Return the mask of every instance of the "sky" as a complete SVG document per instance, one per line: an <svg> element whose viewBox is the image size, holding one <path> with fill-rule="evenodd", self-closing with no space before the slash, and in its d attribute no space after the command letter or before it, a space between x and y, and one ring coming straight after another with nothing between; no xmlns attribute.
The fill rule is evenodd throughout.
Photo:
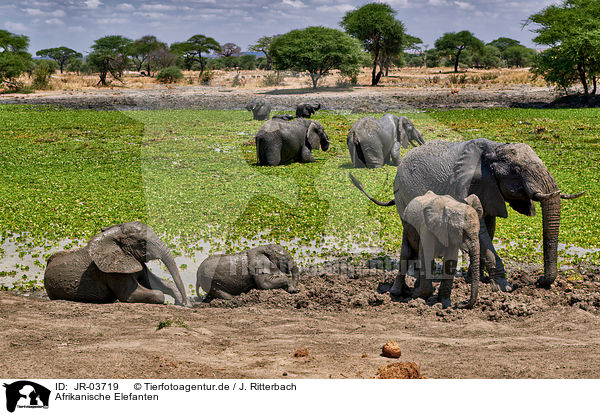
<svg viewBox="0 0 600 415"><path fill-rule="evenodd" d="M121 35L134 39L147 35L155 35L160 40L167 43L186 40L197 33L215 38L221 44L233 42L245 50L261 36L279 34L295 29L318 25L337 28L344 14L369 2L365 0L103 0L0 0L0 28L14 33L27 35L30 39L30 54L45 48L67 46L84 54L88 53L94 40L106 35ZM434 41L446 32L468 30L487 43L501 36L517 39L527 46L536 47L532 40L534 36L529 27L521 28L528 16L557 1L548 0L391 0L387 1L397 12L396 18L404 23L408 33L421 38L426 46L433 47Z"/></svg>

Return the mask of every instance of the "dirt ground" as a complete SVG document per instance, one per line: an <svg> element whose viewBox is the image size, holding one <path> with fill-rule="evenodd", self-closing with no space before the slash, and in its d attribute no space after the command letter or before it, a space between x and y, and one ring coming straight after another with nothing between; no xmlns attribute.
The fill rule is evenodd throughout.
<svg viewBox="0 0 600 415"><path fill-rule="evenodd" d="M488 284L481 284L479 300L473 310L441 309L439 304L431 306L422 300L392 301L387 292L395 272L363 268L342 272L332 263L331 271L303 272L299 294L277 291L252 291L232 301L214 300L189 309L175 306L118 303L99 305L46 300L40 293L26 296L5 292L0 293L0 374L8 378L372 378L381 366L397 362L417 362L424 376L431 378L597 378L600 371L600 270L561 273L550 290L536 288L534 282L541 270L534 267L511 266L508 271L516 289L511 295L492 291ZM456 278L452 295L453 305L467 298L470 286L461 278ZM382 345L395 340L403 352L399 360L381 356Z"/></svg>

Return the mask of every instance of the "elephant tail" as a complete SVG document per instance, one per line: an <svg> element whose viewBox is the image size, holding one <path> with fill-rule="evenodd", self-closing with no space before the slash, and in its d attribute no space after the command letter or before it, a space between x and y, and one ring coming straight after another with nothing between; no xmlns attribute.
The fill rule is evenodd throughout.
<svg viewBox="0 0 600 415"><path fill-rule="evenodd" d="M348 146L350 150L353 164L356 167L362 167L366 166L366 162L365 157L355 131L351 129L348 136Z"/></svg>
<svg viewBox="0 0 600 415"><path fill-rule="evenodd" d="M363 188L361 183L350 173L349 174L350 178L355 186L362 192L372 201L378 205L383 206L391 206L395 205L395 200L393 199L387 202L382 202L374 198L367 193Z"/></svg>

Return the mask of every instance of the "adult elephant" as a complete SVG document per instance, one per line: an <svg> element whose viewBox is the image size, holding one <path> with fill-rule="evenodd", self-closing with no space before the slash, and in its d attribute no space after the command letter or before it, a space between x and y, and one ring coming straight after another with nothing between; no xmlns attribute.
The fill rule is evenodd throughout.
<svg viewBox="0 0 600 415"><path fill-rule="evenodd" d="M268 120L271 110L271 105L266 99L262 98L256 98L246 105L246 111L252 111L254 120Z"/></svg>
<svg viewBox="0 0 600 415"><path fill-rule="evenodd" d="M378 119L371 117L365 117L358 120L352 125L347 137L347 144L354 167L359 168L365 167L370 168L381 168L385 163L397 166L401 161L400 146L408 149L408 144L415 146L425 144L422 136L407 117L387 114Z"/></svg>
<svg viewBox="0 0 600 415"><path fill-rule="evenodd" d="M540 202L543 216L543 240L544 274L537 282L538 286L548 288L557 277L557 254L561 203L561 199L571 199L581 196L584 192L574 195L562 194L554 178L534 151L524 143L504 144L481 138L458 143L435 140L409 151L399 164L394 184L394 200L385 203L368 196L375 203L386 206L395 205L401 217L405 208L412 199L430 190L438 194L447 194L459 201L464 201L469 194L478 195L485 213L480 223L481 270L486 269L492 279L502 291L512 291L507 279L503 263L492 243L496 225L496 217L507 217L506 201L517 212L530 216L535 215L534 202ZM398 277L390 293L400 295L404 287ZM359 183L354 183L363 191Z"/></svg>
<svg viewBox="0 0 600 415"><path fill-rule="evenodd" d="M319 103L316 105L309 103L301 103L297 105L296 112L296 116L300 118L310 118L315 112L321 108L321 104Z"/></svg>
<svg viewBox="0 0 600 415"><path fill-rule="evenodd" d="M284 289L291 293L296 293L299 274L299 270L293 259L286 249L276 244L271 244L228 255L213 255L204 260L198 269L196 288L197 292L204 291L207 295L206 300L213 298L229 299L255 288L262 289Z"/></svg>
<svg viewBox="0 0 600 415"><path fill-rule="evenodd" d="M92 237L85 247L55 253L49 258L44 276L44 285L50 299L98 303L108 303L118 300L123 302L164 303L164 294L172 295L177 304L191 306L173 256L168 248L158 237L151 228L140 222L128 222L101 229L102 232ZM158 258L165 264L175 283L164 280L153 274L144 263Z"/></svg>
<svg viewBox="0 0 600 415"><path fill-rule="evenodd" d="M329 143L328 137L320 123L300 118L290 121L286 121L279 119L272 119L265 122L261 127L256 136L257 160L259 165L266 166L274 166L293 161L305 163L316 161L312 155L311 150L320 148L324 151L328 151Z"/></svg>

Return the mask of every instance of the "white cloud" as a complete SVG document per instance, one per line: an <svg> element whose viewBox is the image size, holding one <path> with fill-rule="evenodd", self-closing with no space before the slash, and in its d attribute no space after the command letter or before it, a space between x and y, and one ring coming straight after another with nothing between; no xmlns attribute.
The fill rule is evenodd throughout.
<svg viewBox="0 0 600 415"><path fill-rule="evenodd" d="M154 12L136 12L135 15L138 16L150 19L160 19L166 17L167 17L164 13Z"/></svg>
<svg viewBox="0 0 600 415"><path fill-rule="evenodd" d="M319 6L315 9L320 12L333 12L344 13L355 9L355 7L351 5L347 4L341 4L337 5Z"/></svg>
<svg viewBox="0 0 600 415"><path fill-rule="evenodd" d="M282 3L285 6L290 6L297 9L306 7L306 5L301 1L303 0L283 0Z"/></svg>
<svg viewBox="0 0 600 415"><path fill-rule="evenodd" d="M28 8L23 10L25 13L31 16L40 16L45 14L46 13L39 9L34 9Z"/></svg>
<svg viewBox="0 0 600 415"><path fill-rule="evenodd" d="M89 8L94 9L98 8L99 6L103 4L100 0L85 0L83 3Z"/></svg>
<svg viewBox="0 0 600 415"><path fill-rule="evenodd" d="M123 3L116 6L116 9L120 11L128 11L135 10L135 7L132 5L128 3Z"/></svg>
<svg viewBox="0 0 600 415"><path fill-rule="evenodd" d="M5 22L4 27L9 30L12 31L24 32L27 31L27 27L24 24L16 22Z"/></svg>
<svg viewBox="0 0 600 415"><path fill-rule="evenodd" d="M113 25L124 24L129 23L129 20L125 18L120 18L116 17L118 18L101 18L97 20L98 23L104 25Z"/></svg>
<svg viewBox="0 0 600 415"><path fill-rule="evenodd" d="M145 4L140 7L141 10L158 11L167 11L176 10L177 8L178 7L172 5L158 4Z"/></svg>
<svg viewBox="0 0 600 415"><path fill-rule="evenodd" d="M51 18L53 19L49 19L45 20L45 23L51 25L65 26L63 21L57 18Z"/></svg>
<svg viewBox="0 0 600 415"><path fill-rule="evenodd" d="M82 26L69 26L67 30L69 31L67 32L78 33L82 33L86 31L84 27Z"/></svg>
<svg viewBox="0 0 600 415"><path fill-rule="evenodd" d="M475 7L471 4L466 2L460 1L454 1L454 3L459 9L464 10L473 10Z"/></svg>

